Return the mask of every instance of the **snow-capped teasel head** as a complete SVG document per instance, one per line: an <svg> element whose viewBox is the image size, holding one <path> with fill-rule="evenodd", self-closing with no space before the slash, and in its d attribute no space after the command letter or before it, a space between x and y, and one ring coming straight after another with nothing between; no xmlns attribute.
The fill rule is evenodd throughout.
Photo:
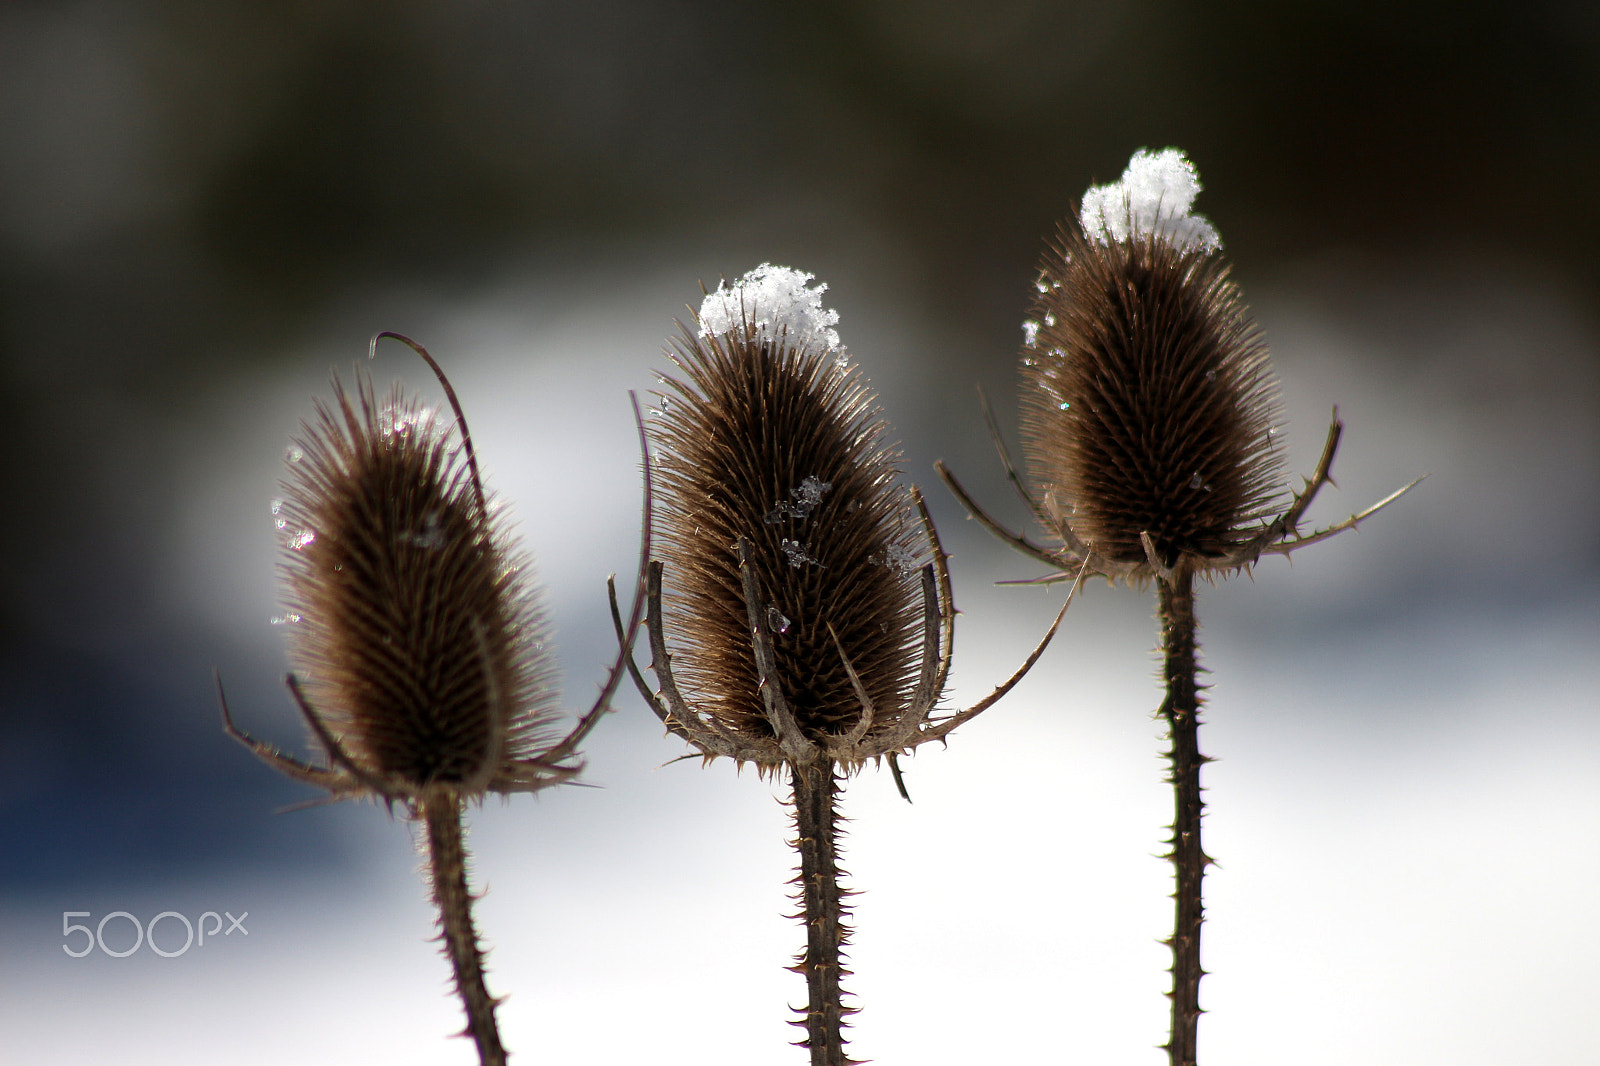
<svg viewBox="0 0 1600 1066"><path fill-rule="evenodd" d="M1180 149L1170 148L1157 152L1142 149L1134 153L1119 182L1091 187L1083 197L1080 219L1086 235L1103 245L1114 239L1122 243L1134 235L1162 235L1179 249L1194 248L1207 252L1219 251L1221 244L1217 231L1204 217L1189 213L1200 187L1197 170Z"/></svg>
<svg viewBox="0 0 1600 1066"><path fill-rule="evenodd" d="M724 279L716 290L706 295L699 312L699 335L704 337L728 333L745 324L755 327L757 332L775 337L784 336L797 347L817 346L824 350L842 350L839 334L833 327L839 322L839 312L822 306L822 294L829 288L825 282L809 286L815 275L763 262L730 286Z"/></svg>

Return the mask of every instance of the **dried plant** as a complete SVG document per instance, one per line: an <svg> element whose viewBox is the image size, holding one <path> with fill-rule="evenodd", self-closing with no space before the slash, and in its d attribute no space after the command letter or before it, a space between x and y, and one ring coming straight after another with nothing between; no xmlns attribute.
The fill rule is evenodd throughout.
<svg viewBox="0 0 1600 1066"><path fill-rule="evenodd" d="M443 943L482 1063L505 1062L471 911L462 825L463 808L489 793L531 792L570 780L581 770L577 748L605 711L623 670L620 655L594 704L563 738L554 729L559 719L554 663L547 649L547 624L527 574L527 563L485 495L470 435L452 386L427 351L403 336L381 333L411 346L437 375L455 415L455 437L396 388L382 405L359 367L354 400L335 377L333 405L320 403L291 452L284 500L275 506L288 537L282 563L293 669L286 682L324 757L320 765L301 761L237 730L223 698L224 728L271 767L329 793L328 799L375 798L427 828L429 876Z"/></svg>
<svg viewBox="0 0 1600 1066"><path fill-rule="evenodd" d="M1136 153L1120 183L1092 188L1084 198L1079 225L1064 224L1044 257L1022 358L1020 423L1029 478L1025 484L999 445L1008 475L1049 537L1043 545L1005 529L976 504L941 463L939 473L969 512L1003 540L1054 570L1045 581L1087 573L1140 586L1153 579L1158 591L1166 697L1159 711L1169 726L1175 809L1171 858L1176 875L1171 1038L1167 1048L1173 1066L1193 1066L1198 1022L1203 872L1210 861L1201 846L1200 723L1194 580L1251 568L1263 554L1285 554L1353 527L1416 484L1337 524L1302 536L1298 523L1330 473L1342 429L1336 413L1316 472L1280 512L1282 455L1275 436L1281 410L1264 340L1248 316L1210 223L1188 212L1199 186L1193 166L1180 152Z"/></svg>
<svg viewBox="0 0 1600 1066"><path fill-rule="evenodd" d="M898 461L862 376L851 367L832 327L838 314L823 309L811 275L765 265L710 295L670 356L684 377L665 379L649 438L659 450L652 517L661 548L643 575L656 694L629 660L639 691L669 731L693 745L707 761L720 755L790 781L800 869L794 883L808 942L794 969L806 977L810 1001L800 1025L814 1066L852 1063L845 1051L842 947L848 938L846 892L840 888L837 799L842 780L869 762L895 757L945 735L1004 696L1041 654L1062 616L1016 675L971 709L941 716L935 710L951 664L953 611L946 559L920 494L896 487Z"/></svg>

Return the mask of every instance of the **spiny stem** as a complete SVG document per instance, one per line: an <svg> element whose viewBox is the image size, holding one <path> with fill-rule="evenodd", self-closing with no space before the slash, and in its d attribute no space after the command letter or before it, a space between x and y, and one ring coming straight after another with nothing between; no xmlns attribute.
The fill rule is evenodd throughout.
<svg viewBox="0 0 1600 1066"><path fill-rule="evenodd" d="M809 1001L804 1021L791 1023L805 1026L807 1036L802 1045L811 1049L811 1066L849 1066L856 1061L845 1055L843 1031L845 1016L856 1011L842 1006L842 978L850 973L842 965L842 947L850 934L845 922L848 912L839 883L836 800L838 783L831 760L824 760L791 768L796 836L794 843L800 854L799 894L807 933L807 948L793 969L806 977Z"/></svg>
<svg viewBox="0 0 1600 1066"><path fill-rule="evenodd" d="M464 1035L471 1035L477 1045L481 1066L504 1066L508 1055L501 1044L494 1013L497 1001L488 993L484 979L483 956L471 914L472 897L467 883L461 799L453 789L430 789L423 802L423 817L427 825L432 895L439 910L444 950L452 964L456 986L469 1020Z"/></svg>
<svg viewBox="0 0 1600 1066"><path fill-rule="evenodd" d="M1209 861L1201 845L1203 803L1199 769L1208 759L1200 753L1198 743L1200 695L1192 571L1181 564L1170 578L1158 578L1159 609L1162 628L1163 674L1167 694L1160 710L1169 727L1171 768L1169 779L1175 790L1175 816L1169 857L1175 868L1175 928L1169 944L1172 951L1171 1034L1167 1049L1171 1066L1196 1066L1200 982L1203 975L1200 951L1203 916L1202 879Z"/></svg>

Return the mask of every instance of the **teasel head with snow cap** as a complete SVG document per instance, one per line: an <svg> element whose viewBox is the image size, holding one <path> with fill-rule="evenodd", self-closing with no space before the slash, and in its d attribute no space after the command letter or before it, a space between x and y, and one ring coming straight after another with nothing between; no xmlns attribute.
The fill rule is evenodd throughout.
<svg viewBox="0 0 1600 1066"><path fill-rule="evenodd" d="M1237 554L1256 537L1279 497L1282 461L1274 434L1281 411L1266 347L1231 279L1213 226L1190 210L1200 186L1193 166L1180 152L1136 153L1119 183L1091 188L1083 200L1079 226L1065 225L1045 254L1022 362L1021 420L1024 454L1050 528L1073 555L1084 550L1097 559L1090 569L1144 581L1157 569L1229 567L1252 561Z"/></svg>
<svg viewBox="0 0 1600 1066"><path fill-rule="evenodd" d="M765 264L708 294L670 356L683 377L666 377L648 436L655 448L653 534L660 548L647 574L648 616L661 695L645 693L663 722L710 757L727 756L769 772L785 764L833 763L848 771L943 735L991 703L937 721L932 716L949 668L951 607L945 558L918 491L897 485L899 461L863 376L851 364L835 330L839 314L821 306L826 285L799 271Z"/></svg>
<svg viewBox="0 0 1600 1066"><path fill-rule="evenodd" d="M1252 320L1223 256L1216 228L1191 210L1201 186L1194 165L1177 149L1135 152L1120 182L1089 188L1077 219L1063 223L1043 258L1022 350L1019 419L1029 485L1027 501L1052 543L1040 544L999 527L941 465L939 472L971 513L1012 546L1070 576L1081 571L1139 583L1180 570L1213 575L1250 567L1264 554L1284 554L1352 527L1411 487L1332 527L1302 535L1297 525L1319 489L1328 482L1342 427L1335 412L1320 463L1303 490L1287 500L1278 430L1282 408L1264 337Z"/></svg>
<svg viewBox="0 0 1600 1066"><path fill-rule="evenodd" d="M656 693L635 667L638 689L666 727L708 759L722 756L790 780L800 862L795 893L809 942L794 968L808 979L809 1004L801 1020L813 1066L845 1066L844 1018L841 947L848 939L846 893L839 885L836 800L841 778L885 756L899 778L896 755L943 736L1003 696L1042 652L1043 642L1015 676L970 710L935 716L952 651L950 582L942 549L919 493L896 485L899 461L866 384L839 344L836 312L825 309L811 275L765 264L709 294L670 355L682 376L665 378L646 438L657 454L646 466L653 492L651 535L658 546L643 575Z"/></svg>

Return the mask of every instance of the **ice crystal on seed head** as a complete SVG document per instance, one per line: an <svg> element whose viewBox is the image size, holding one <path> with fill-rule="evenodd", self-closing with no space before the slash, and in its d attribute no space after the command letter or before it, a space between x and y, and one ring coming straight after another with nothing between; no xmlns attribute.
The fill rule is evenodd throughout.
<svg viewBox="0 0 1600 1066"><path fill-rule="evenodd" d="M885 565L898 574L903 575L908 574L917 569L917 556L910 548L900 544L890 544L885 553Z"/></svg>
<svg viewBox="0 0 1600 1066"><path fill-rule="evenodd" d="M833 487L831 482L824 482L814 476L808 476L790 494L793 502L781 502L764 516L765 524L775 524L789 518L806 519L820 503L824 495Z"/></svg>
<svg viewBox="0 0 1600 1066"><path fill-rule="evenodd" d="M1180 249L1193 247L1210 253L1221 248L1220 237L1207 219L1189 212L1201 187L1196 168L1179 149L1169 148L1156 153L1141 149L1134 153L1119 182L1092 187L1084 194L1080 218L1086 235L1103 245L1112 240L1126 242L1130 236L1159 234Z"/></svg>
<svg viewBox="0 0 1600 1066"><path fill-rule="evenodd" d="M780 541L780 546L790 566L797 569L807 565L820 565L820 560L810 554L801 542L785 538Z"/></svg>
<svg viewBox="0 0 1600 1066"><path fill-rule="evenodd" d="M775 338L783 334L796 347L815 347L825 350L841 349L840 338L834 327L839 321L839 312L822 307L821 299L828 286L824 282L808 288L815 275L764 262L731 285L723 280L716 290L706 295L699 313L700 337L728 333L747 322L760 333Z"/></svg>

